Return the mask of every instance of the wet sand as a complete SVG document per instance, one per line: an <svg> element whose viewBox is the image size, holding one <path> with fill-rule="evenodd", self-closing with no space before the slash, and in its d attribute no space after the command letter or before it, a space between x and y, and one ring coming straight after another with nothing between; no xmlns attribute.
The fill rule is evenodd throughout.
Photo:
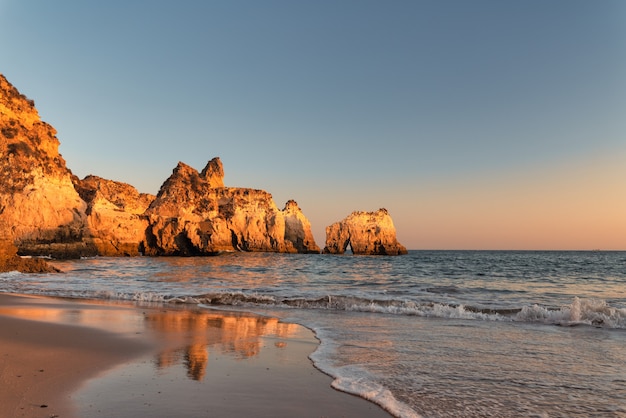
<svg viewBox="0 0 626 418"><path fill-rule="evenodd" d="M168 307L159 306L143 307L120 303L82 302L69 300L0 294L0 388L0 416L25 417L172 417L245 416L270 417L390 417L385 411L370 402L332 389L330 385L332 379L315 369L307 357L318 345L311 331L298 325L283 323L274 318L180 306Z"/></svg>

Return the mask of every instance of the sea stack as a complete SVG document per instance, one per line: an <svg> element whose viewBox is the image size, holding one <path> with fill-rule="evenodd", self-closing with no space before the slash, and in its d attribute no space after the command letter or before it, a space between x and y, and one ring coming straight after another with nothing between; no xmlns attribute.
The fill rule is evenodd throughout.
<svg viewBox="0 0 626 418"><path fill-rule="evenodd" d="M341 221L326 227L326 241L323 253L328 254L344 254L350 246L354 255L400 255L407 254L406 248L397 241L395 228L391 217L386 209L382 208L374 212L366 212L356 211L351 214Z"/></svg>

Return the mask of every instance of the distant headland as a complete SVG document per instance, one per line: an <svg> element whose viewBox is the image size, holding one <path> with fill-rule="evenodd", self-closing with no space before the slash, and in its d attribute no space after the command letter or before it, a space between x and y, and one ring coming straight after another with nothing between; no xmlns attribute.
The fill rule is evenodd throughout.
<svg viewBox="0 0 626 418"><path fill-rule="evenodd" d="M213 255L229 251L343 254L349 247L354 254L383 255L407 254L406 248L397 241L395 228L388 212L384 208L374 212L354 212L343 220L326 228L326 244L323 252L315 242L310 223L294 200L289 200L281 210L277 207L270 193L256 189L224 186L224 166L219 158L212 158L200 172L180 161L162 185L156 196L140 193L131 185L90 175L82 179L72 174L58 150L59 142L54 128L41 120L33 101L24 96L0 74L0 150L3 156L0 167L0 239L23 256L49 256L55 258L72 258L100 256L192 256ZM5 253L14 254L9 248Z"/></svg>

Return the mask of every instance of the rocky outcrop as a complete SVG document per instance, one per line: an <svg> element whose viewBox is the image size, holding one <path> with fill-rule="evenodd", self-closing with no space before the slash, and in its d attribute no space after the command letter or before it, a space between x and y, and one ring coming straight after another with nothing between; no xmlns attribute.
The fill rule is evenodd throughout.
<svg viewBox="0 0 626 418"><path fill-rule="evenodd" d="M54 128L41 120L33 102L17 91L4 77L0 74L0 152L3 157L0 162L0 223L7 225L6 233L21 255L43 255L58 258L73 258L98 255L137 255L145 240L146 220L140 217L155 198L137 192L132 186L91 176L79 181L66 166L65 161L59 153L59 143Z"/></svg>
<svg viewBox="0 0 626 418"><path fill-rule="evenodd" d="M58 258L77 258L83 256L106 255L137 255L145 238L146 220L140 217L155 197L140 194L131 186L90 176L81 181L71 174L58 150L59 144L54 128L41 120L33 103L18 91L0 74L0 152L3 157L0 161L0 225L5 225L4 233L22 255L43 255Z"/></svg>
<svg viewBox="0 0 626 418"><path fill-rule="evenodd" d="M311 225L294 200L288 201L282 210L277 208L270 193L258 189L225 187L223 166L219 158L211 159L201 172L181 162L163 184L157 196L142 194L127 184L90 176L80 180L70 172L58 151L59 143L54 128L41 120L33 102L18 91L0 74L0 236L5 236L6 254L10 254L15 245L20 255L42 255L63 258L102 255L112 256L155 255L206 255L229 251L255 251L301 253L320 253L311 232ZM341 254L350 246L354 254L404 254L407 250L397 242L395 228L387 211L383 209L373 213L357 212L326 229L326 253ZM4 258L15 260L14 253Z"/></svg>
<svg viewBox="0 0 626 418"><path fill-rule="evenodd" d="M314 242L309 224L295 202L290 202L282 212L276 207L271 195L263 190L223 187L223 171L219 158L215 158L199 173L193 168L181 162L162 186L156 198L146 212L149 224L146 236L146 253L152 255L207 255L227 251L255 251L296 253L319 252L319 248Z"/></svg>
<svg viewBox="0 0 626 418"><path fill-rule="evenodd" d="M22 258L17 253L17 249L13 244L10 238L6 234L8 230L7 228L0 225L0 272L17 271L27 273L35 273L58 272L59 270L48 264L45 260L37 258Z"/></svg>
<svg viewBox="0 0 626 418"><path fill-rule="evenodd" d="M350 246L353 254L366 255L401 255L407 253L407 249L396 240L396 230L390 215L386 209L382 208L375 212L354 212L341 221L326 227L326 242L323 252L327 254L343 254Z"/></svg>
<svg viewBox="0 0 626 418"><path fill-rule="evenodd" d="M200 177L205 180L210 188L217 188L224 187L224 172L223 165L220 159L217 157L209 161L205 167L200 174Z"/></svg>
<svg viewBox="0 0 626 418"><path fill-rule="evenodd" d="M0 222L8 227L7 234L17 246L22 254L34 254L53 255L57 252L74 252L79 255L85 248L82 237L86 205L74 188L71 174L58 150L59 143L54 128L41 121L33 102L17 91L4 77L0 75L0 160Z"/></svg>
<svg viewBox="0 0 626 418"><path fill-rule="evenodd" d="M285 240L293 245L299 253L319 253L320 249L316 244L312 234L310 222L303 214L296 201L292 200L289 200L282 211L285 221L285 232L284 236Z"/></svg>
<svg viewBox="0 0 626 418"><path fill-rule="evenodd" d="M17 255L17 249L11 242L6 241L0 243L0 272L18 271L24 273L56 273L61 271L51 265L41 258L24 258Z"/></svg>
<svg viewBox="0 0 626 418"><path fill-rule="evenodd" d="M138 192L134 187L128 184L105 179L91 175L82 180L74 179L74 186L87 205L86 212L86 223L83 229L83 239L98 255L109 256L134 256L139 255L143 252L145 245L145 232L148 227L148 220L143 214L154 200L155 196Z"/></svg>

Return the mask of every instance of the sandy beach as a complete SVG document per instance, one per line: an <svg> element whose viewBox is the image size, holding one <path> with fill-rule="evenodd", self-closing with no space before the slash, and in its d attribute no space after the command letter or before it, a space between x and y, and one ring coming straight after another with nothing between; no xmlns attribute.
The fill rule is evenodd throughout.
<svg viewBox="0 0 626 418"><path fill-rule="evenodd" d="M159 306L139 307L130 304L93 302L0 294L0 412L0 416L23 417L168 417L241 416L272 417L390 417L385 411L370 402L330 388L331 378L315 369L308 357L319 344L311 331L298 325L283 323L274 318L180 306L166 307Z"/></svg>

